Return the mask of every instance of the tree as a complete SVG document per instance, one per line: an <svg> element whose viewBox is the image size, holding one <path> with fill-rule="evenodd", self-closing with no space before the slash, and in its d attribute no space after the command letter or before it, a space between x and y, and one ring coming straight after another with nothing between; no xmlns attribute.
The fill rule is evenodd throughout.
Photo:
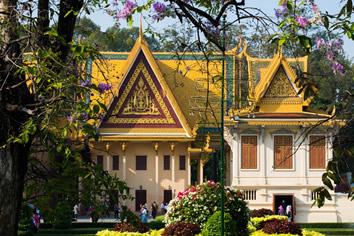
<svg viewBox="0 0 354 236"><path fill-rule="evenodd" d="M74 33L76 40L80 40L83 44L92 46L96 48L101 51L127 52L130 52L133 46L139 35L139 28L135 27L128 28L124 28L110 27L104 32L101 31L99 26L96 25L93 21L85 17L78 20ZM150 46L152 51L158 51L160 48L160 44L155 38L147 37L146 39Z"/></svg>
<svg viewBox="0 0 354 236"><path fill-rule="evenodd" d="M102 3L100 0L80 1L63 0L53 3L48 0L29 1L3 0L0 4L0 51L0 111L1 132L0 145L0 222L0 235L17 235L19 216L24 188L26 179L26 197L32 197L31 193L40 193L34 186L39 187L44 186L43 192L52 186L54 191L61 190L49 196L59 199L73 197L74 192L66 191L78 183L79 179L83 186L92 189L86 193L87 198L94 194L100 194L112 186L129 195L129 188L122 182L104 173L91 163L90 159L88 142L90 138L99 138L94 126L100 117L100 112L107 108L98 100L91 100L90 104L86 102L88 92L101 94L110 92L109 81L96 85L92 84L87 78L84 69L87 58L95 59L98 55L94 48L73 42L75 24L78 13L84 8L88 11ZM39 155L44 153L48 163L44 164L40 161ZM77 134L82 135L86 140L77 139ZM56 19L56 23L52 27L49 22ZM36 185L38 179L45 185ZM68 185L64 187L64 178Z"/></svg>

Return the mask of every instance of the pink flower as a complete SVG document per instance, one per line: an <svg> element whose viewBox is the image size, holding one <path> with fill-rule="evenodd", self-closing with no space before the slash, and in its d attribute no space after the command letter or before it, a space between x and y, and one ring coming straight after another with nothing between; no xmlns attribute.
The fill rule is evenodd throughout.
<svg viewBox="0 0 354 236"><path fill-rule="evenodd" d="M137 7L137 4L134 2L128 0L125 5L124 9L120 10L118 13L117 18L120 19L127 19L127 17L131 15L134 8Z"/></svg>
<svg viewBox="0 0 354 236"><path fill-rule="evenodd" d="M316 36L316 41L317 49L320 49L324 44L324 39L317 37Z"/></svg>
<svg viewBox="0 0 354 236"><path fill-rule="evenodd" d="M307 25L308 21L306 17L299 16L295 18L296 22L300 24L302 26L300 27L305 27Z"/></svg>

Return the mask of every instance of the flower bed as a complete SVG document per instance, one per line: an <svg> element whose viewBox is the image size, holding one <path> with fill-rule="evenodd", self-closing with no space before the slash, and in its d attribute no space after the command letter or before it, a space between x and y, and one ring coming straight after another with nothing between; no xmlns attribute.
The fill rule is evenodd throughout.
<svg viewBox="0 0 354 236"><path fill-rule="evenodd" d="M222 190L221 185L210 180L209 181L197 186L191 186L182 192L178 193L177 197L170 201L164 222L168 225L179 222L189 222L198 225L201 229L205 228L206 223L210 216L212 216L216 211L220 210L220 194ZM225 211L231 215L237 226L238 232L247 231L247 227L249 216L249 210L246 203L242 197L243 195L241 191L228 188L224 188L224 206Z"/></svg>

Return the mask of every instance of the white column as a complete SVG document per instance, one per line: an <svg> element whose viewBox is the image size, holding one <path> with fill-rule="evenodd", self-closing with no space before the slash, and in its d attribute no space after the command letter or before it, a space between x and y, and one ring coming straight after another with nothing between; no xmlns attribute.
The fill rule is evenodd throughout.
<svg viewBox="0 0 354 236"><path fill-rule="evenodd" d="M202 157L200 157L199 164L200 167L199 176L200 174L199 179L199 184L202 184L203 182L203 170Z"/></svg>
<svg viewBox="0 0 354 236"><path fill-rule="evenodd" d="M188 186L191 185L191 164L190 157L190 153L188 153L187 158L187 173L188 171L187 175L188 177L186 178L188 178L187 182ZM187 186L184 187L187 188Z"/></svg>
<svg viewBox="0 0 354 236"><path fill-rule="evenodd" d="M123 181L126 181L126 142L124 142L122 143L123 159Z"/></svg>
<svg viewBox="0 0 354 236"><path fill-rule="evenodd" d="M109 173L111 169L110 168L110 162L111 156L109 153L107 156L106 167L106 169Z"/></svg>
<svg viewBox="0 0 354 236"><path fill-rule="evenodd" d="M260 148L259 161L260 159L259 164L261 175L261 179L260 177L261 183L262 185L266 185L267 183L266 167L267 169L266 160L266 155L265 138L265 126L262 125L261 130L260 141L261 145L259 145Z"/></svg>
<svg viewBox="0 0 354 236"><path fill-rule="evenodd" d="M123 157L123 179L125 182L126 178L126 156L124 152Z"/></svg>
<svg viewBox="0 0 354 236"><path fill-rule="evenodd" d="M171 175L172 191L172 198L174 198L175 192L175 155L174 157L175 153L175 144L173 141L171 144L171 155L172 153L171 157L172 161L171 166Z"/></svg>
<svg viewBox="0 0 354 236"><path fill-rule="evenodd" d="M159 171L158 154L158 149L159 145L156 141L155 146L155 154L156 152L155 159L155 200L157 204L159 203L158 199L159 191L159 174L158 176Z"/></svg>
<svg viewBox="0 0 354 236"><path fill-rule="evenodd" d="M235 156L233 165L234 171L234 181L235 179L234 185L238 186L240 184L240 180L239 178L240 172L241 152L239 150L240 143L240 139L236 140L235 139L234 147L235 153L234 151L234 156ZM235 138L237 138L236 136Z"/></svg>
<svg viewBox="0 0 354 236"><path fill-rule="evenodd" d="M175 190L175 156L173 152L172 157L172 162L171 166L172 170L172 198L176 197L174 196Z"/></svg>
<svg viewBox="0 0 354 236"><path fill-rule="evenodd" d="M310 137L306 136L305 130L306 132L306 126L302 126L302 132L301 136L303 136L299 139L301 143L302 138L303 139L305 140L299 145L303 146L299 148L298 151L302 150L303 154L304 155L296 155L297 157L302 156L305 158L302 161L301 159L302 165L302 167L301 165L303 179L302 183L303 185L307 185L308 183L308 164L307 164L309 161L309 138ZM295 158L295 163L298 163L296 159Z"/></svg>

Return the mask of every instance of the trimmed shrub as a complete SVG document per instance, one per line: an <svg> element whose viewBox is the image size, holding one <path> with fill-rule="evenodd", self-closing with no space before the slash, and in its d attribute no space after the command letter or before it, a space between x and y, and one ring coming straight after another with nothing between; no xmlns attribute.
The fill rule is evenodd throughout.
<svg viewBox="0 0 354 236"><path fill-rule="evenodd" d="M214 235L220 235L221 216L221 212L217 210L208 220L206 226L203 230L202 233L203 236ZM238 231L236 225L233 221L232 216L228 213L224 213L224 223L225 227L224 231L224 235L229 236L234 236L238 235Z"/></svg>
<svg viewBox="0 0 354 236"><path fill-rule="evenodd" d="M131 232L121 232L105 230L99 231L96 234L96 236L161 236L163 229L162 229L157 231L158 230L149 231L149 233L145 233Z"/></svg>
<svg viewBox="0 0 354 236"><path fill-rule="evenodd" d="M264 208L260 208L262 209L256 209L251 211L250 216L251 218L256 217L263 217L267 215L274 215L274 212L272 210Z"/></svg>
<svg viewBox="0 0 354 236"><path fill-rule="evenodd" d="M164 217L158 217L153 221L149 222L149 228L152 229L157 229L157 230L161 229L165 227L165 223L163 221Z"/></svg>
<svg viewBox="0 0 354 236"><path fill-rule="evenodd" d="M165 219L165 215L163 215L156 217L156 219L154 220L159 221L163 221Z"/></svg>
<svg viewBox="0 0 354 236"><path fill-rule="evenodd" d="M276 234L274 233L281 234L288 234L288 233L296 235L302 235L302 232L300 226L292 222L289 222L285 220L281 220L274 219L263 222L265 223L263 228L262 231L268 234ZM261 225L263 223L262 221Z"/></svg>
<svg viewBox="0 0 354 236"><path fill-rule="evenodd" d="M141 222L137 224L134 226L128 223L122 222L124 223L120 223L113 225L114 227L113 231L126 232L134 232L145 233L149 231L149 227L148 224L142 223Z"/></svg>
<svg viewBox="0 0 354 236"><path fill-rule="evenodd" d="M161 235L164 236L193 236L201 232L200 227L192 223L178 222L179 223L168 225L170 226L166 227L164 231Z"/></svg>
<svg viewBox="0 0 354 236"><path fill-rule="evenodd" d="M267 234L265 233L261 230L257 231L256 231L250 234L250 236L289 236L289 234ZM308 231L304 229L302 231L302 235L305 236L325 236L325 235L318 232L312 231Z"/></svg>
<svg viewBox="0 0 354 236"><path fill-rule="evenodd" d="M34 235L33 231L18 231L18 234L16 235L21 236L33 236Z"/></svg>
<svg viewBox="0 0 354 236"><path fill-rule="evenodd" d="M197 186L191 186L182 192L178 193L177 197L170 201L164 222L168 225L177 223L178 222L189 222L198 225L201 229L205 228L207 220L217 211L220 210L220 196L221 190L225 192L224 196L225 196L224 200L225 212L229 213L240 231L247 234L247 228L249 216L249 210L246 203L243 199L243 194L241 191L228 188L222 189L220 184L209 180L209 181Z"/></svg>
<svg viewBox="0 0 354 236"><path fill-rule="evenodd" d="M65 229L71 227L72 221L72 211L69 202L65 201L60 201L62 202L58 202L55 208L50 214L47 218L48 218L49 222L53 224L55 229Z"/></svg>
<svg viewBox="0 0 354 236"><path fill-rule="evenodd" d="M250 218L250 221L254 227L257 227L261 222L266 221L271 219L286 220L289 218L287 216L273 215L266 215L268 216L260 217L256 217Z"/></svg>

